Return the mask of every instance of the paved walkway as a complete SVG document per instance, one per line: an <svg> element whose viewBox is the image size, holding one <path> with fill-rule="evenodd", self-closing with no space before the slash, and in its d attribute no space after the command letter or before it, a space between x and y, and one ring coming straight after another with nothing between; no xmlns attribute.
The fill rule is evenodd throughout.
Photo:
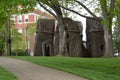
<svg viewBox="0 0 120 80"><path fill-rule="evenodd" d="M21 60L11 58L1 57L0 58L0 66L4 67L5 69L11 72L15 75L21 80L86 80L86 79L79 77L75 75L74 75L64 72L49 68L41 66L28 62Z"/></svg>

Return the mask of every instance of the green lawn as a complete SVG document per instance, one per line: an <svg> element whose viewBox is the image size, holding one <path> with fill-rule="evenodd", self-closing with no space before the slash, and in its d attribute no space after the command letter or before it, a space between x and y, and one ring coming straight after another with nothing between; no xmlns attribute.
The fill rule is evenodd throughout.
<svg viewBox="0 0 120 80"><path fill-rule="evenodd" d="M91 80L120 80L120 58L80 58L64 57L15 57L17 58L32 62L37 64L53 68L65 71L71 73L87 78Z"/></svg>
<svg viewBox="0 0 120 80"><path fill-rule="evenodd" d="M1 67L0 68L0 80L19 80L19 79L9 72Z"/></svg>

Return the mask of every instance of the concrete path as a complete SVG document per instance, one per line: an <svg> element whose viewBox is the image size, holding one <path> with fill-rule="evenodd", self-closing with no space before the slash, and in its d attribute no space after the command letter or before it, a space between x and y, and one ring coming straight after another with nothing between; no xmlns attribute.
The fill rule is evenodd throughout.
<svg viewBox="0 0 120 80"><path fill-rule="evenodd" d="M5 69L11 72L15 75L21 80L86 80L86 79L79 77L75 75L74 75L64 72L49 68L41 66L28 62L21 60L11 58L1 57L0 58L0 66L4 67Z"/></svg>

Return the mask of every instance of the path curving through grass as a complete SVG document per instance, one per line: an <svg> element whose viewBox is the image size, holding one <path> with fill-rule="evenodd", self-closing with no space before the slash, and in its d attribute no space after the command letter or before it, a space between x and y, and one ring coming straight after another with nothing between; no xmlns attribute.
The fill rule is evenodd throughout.
<svg viewBox="0 0 120 80"><path fill-rule="evenodd" d="M81 76L87 78L91 80L120 80L120 58L81 58L65 57L14 57L16 58L24 60L35 63L35 64L39 64L40 65L49 67L57 69L71 73L75 74L79 76Z"/></svg>

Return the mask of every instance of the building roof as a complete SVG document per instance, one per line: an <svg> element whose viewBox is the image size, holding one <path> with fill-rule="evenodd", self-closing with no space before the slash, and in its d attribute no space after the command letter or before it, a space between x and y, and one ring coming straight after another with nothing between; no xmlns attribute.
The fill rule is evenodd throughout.
<svg viewBox="0 0 120 80"><path fill-rule="evenodd" d="M46 16L48 18L53 18L51 19L55 18L51 15L47 13L37 9L35 9L34 8L33 13L43 16Z"/></svg>

